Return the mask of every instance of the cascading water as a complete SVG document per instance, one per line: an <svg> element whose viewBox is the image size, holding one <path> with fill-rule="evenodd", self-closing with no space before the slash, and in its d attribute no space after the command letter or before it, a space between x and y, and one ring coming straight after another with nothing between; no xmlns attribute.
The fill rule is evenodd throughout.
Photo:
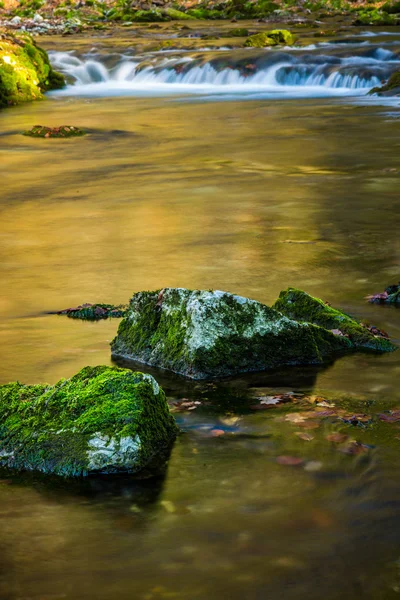
<svg viewBox="0 0 400 600"><path fill-rule="evenodd" d="M400 62L396 47L390 49L374 46L361 39L358 44L352 43L351 53L348 42L325 43L301 48L286 48L282 51L251 51L243 57L243 51L240 56L233 50L208 53L197 53L190 56L181 51L174 53L159 52L141 56L113 55L108 57L100 56L92 52L81 58L67 52L55 52L50 55L53 65L69 77L70 85L56 94L93 96L191 94L234 96L243 95L270 97L309 97L365 95L370 89L388 78L392 72L399 69Z"/></svg>

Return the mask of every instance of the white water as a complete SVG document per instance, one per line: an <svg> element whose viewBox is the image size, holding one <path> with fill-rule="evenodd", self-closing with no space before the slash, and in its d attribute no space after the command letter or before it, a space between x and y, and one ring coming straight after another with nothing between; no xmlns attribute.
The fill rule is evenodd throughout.
<svg viewBox="0 0 400 600"><path fill-rule="evenodd" d="M71 84L54 94L58 95L79 96L151 95L184 94L221 95L229 97L240 95L280 98L340 96L357 96L366 95L368 91L390 75L400 64L398 56L386 48L363 49L346 56L332 54L337 46L331 43L329 52L325 46L303 48L303 53L286 49L280 54L270 52L262 56L262 64L253 65L248 72L231 61L228 68L217 68L215 61L202 63L188 56L150 56L151 65L142 66L143 57L119 57L112 67L106 65L106 61L92 52L84 58L78 58L71 53L56 52L51 55L53 65L70 77Z"/></svg>

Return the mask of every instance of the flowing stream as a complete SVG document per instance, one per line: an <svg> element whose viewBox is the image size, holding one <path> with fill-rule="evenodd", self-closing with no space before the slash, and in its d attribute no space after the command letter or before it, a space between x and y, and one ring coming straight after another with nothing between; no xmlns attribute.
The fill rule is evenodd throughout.
<svg viewBox="0 0 400 600"><path fill-rule="evenodd" d="M84 323L47 313L85 302L126 302L135 291L171 286L224 289L271 304L286 286L297 286L387 331L400 344L400 310L366 303L363 297L399 280L400 241L399 184L400 101L367 97L368 90L399 68L400 32L365 33L278 50L241 50L201 48L142 51L131 47L131 41L100 37L47 39L53 62L70 77L67 89L50 94L46 101L0 112L1 235L0 272L3 293L0 297L0 381L55 382L89 364L111 364L109 345L119 322ZM195 410L175 415L184 432L174 446L165 478L154 480L115 479L71 483L3 473L0 478L0 598L6 600L159 600L166 598L189 600L261 600L281 597L285 600L392 600L400 591L400 521L399 424L393 423L342 425L327 422L309 431L279 419L279 409L252 411L253 398L288 391L326 398L330 403L362 402L362 413L400 407L399 352L385 355L353 354L323 368L290 369L200 384L153 370L171 401L184 398L201 402ZM68 140L35 140L19 133L38 123L51 126L70 124L88 129L87 137ZM368 451L359 455L344 454L325 436L337 430L366 445ZM279 455L295 455L305 460L298 468L275 462ZM308 432L313 439L300 439L300 433Z"/></svg>

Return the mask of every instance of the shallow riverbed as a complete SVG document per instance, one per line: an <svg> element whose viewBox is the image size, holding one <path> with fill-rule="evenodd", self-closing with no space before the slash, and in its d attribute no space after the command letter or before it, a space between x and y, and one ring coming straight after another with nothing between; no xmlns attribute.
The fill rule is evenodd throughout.
<svg viewBox="0 0 400 600"><path fill-rule="evenodd" d="M340 97L279 100L208 97L206 102L195 94L145 98L119 91L118 98L92 94L54 95L44 102L11 109L0 113L0 271L3 293L0 299L0 381L55 382L87 365L111 364L109 345L119 322L83 323L45 313L86 302L126 302L134 291L172 286L224 289L271 304L286 286L297 286L385 330L400 344L400 310L367 304L363 297L399 280L399 102L378 102L345 93ZM400 491L398 459L400 432L396 423L374 426L322 423L308 442L295 435L296 427L278 419L280 409L251 411L248 398L287 390L323 396L338 406L348 397L364 403L366 412L400 405L398 352L386 355L354 354L322 369L309 368L246 376L208 386L153 371L171 400L185 397L203 403L193 411L176 415L185 432L175 444L165 479L154 481L93 481L74 485L6 474L0 481L0 596L6 600L119 599L293 599L391 599L400 592ZM50 126L69 124L89 129L87 137L71 140L39 140L22 137L19 132L39 123ZM336 429L367 445L368 451L357 455L344 454L324 437ZM296 467L275 463L280 454L302 457L305 463ZM382 47L398 53L391 35Z"/></svg>

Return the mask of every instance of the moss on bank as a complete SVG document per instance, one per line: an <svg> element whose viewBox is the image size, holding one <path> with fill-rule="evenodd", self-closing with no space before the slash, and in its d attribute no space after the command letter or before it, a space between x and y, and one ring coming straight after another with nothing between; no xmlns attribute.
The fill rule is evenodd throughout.
<svg viewBox="0 0 400 600"><path fill-rule="evenodd" d="M53 70L50 64L47 53L35 43L35 42L27 33L11 34L0 29L0 108L24 102L42 98L43 92L65 86L64 76Z"/></svg>
<svg viewBox="0 0 400 600"><path fill-rule="evenodd" d="M163 456L177 434L177 428L168 408L164 393L153 378L149 375L124 369L99 366L85 368L69 380L62 380L55 385L26 385L16 382L0 386L0 466L21 470L37 471L65 476L82 476L95 473L138 472L151 465L155 458L159 466Z"/></svg>

